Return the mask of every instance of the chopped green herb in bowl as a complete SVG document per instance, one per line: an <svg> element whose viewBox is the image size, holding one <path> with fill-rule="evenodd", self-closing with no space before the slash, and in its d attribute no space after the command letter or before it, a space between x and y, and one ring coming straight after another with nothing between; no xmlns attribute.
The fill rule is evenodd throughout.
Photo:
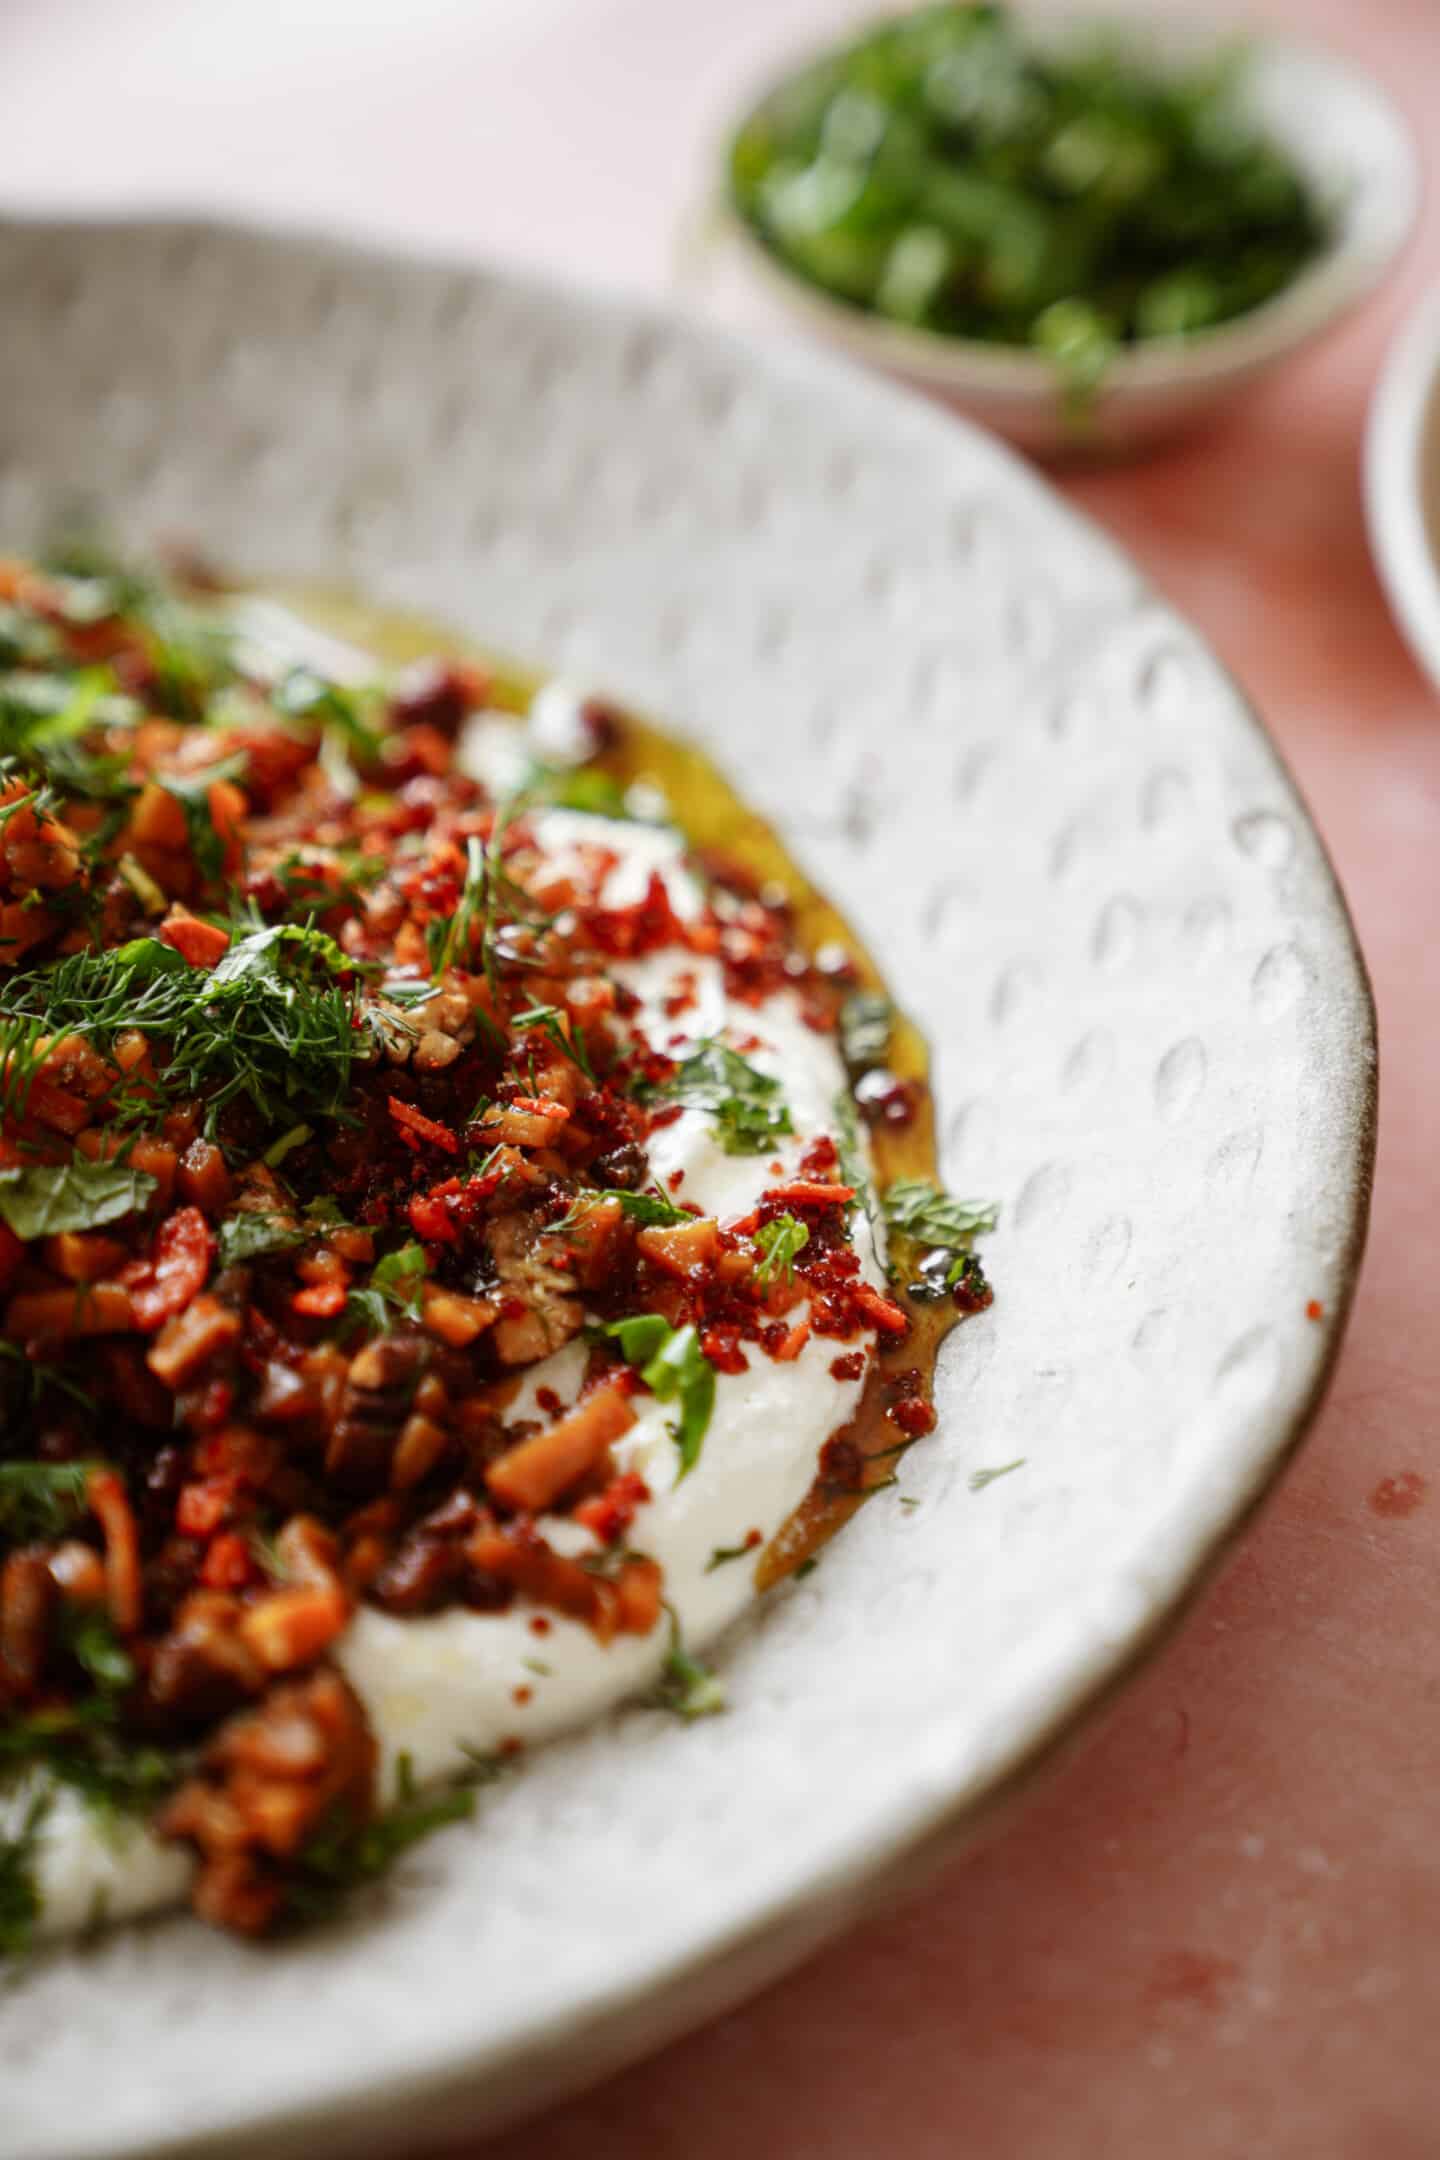
<svg viewBox="0 0 1440 2160"><path fill-rule="evenodd" d="M1149 391L1149 412L1129 415L1118 432L1144 432L1194 406L1207 369L1232 377L1231 339L1307 289L1280 342L1287 348L1371 282L1402 237L1414 203L1414 163L1404 135L1370 86L1316 53L1274 44L1160 50L1143 25L1070 24L1063 38L1005 6L947 1L881 20L786 76L744 117L727 147L728 204L758 266L853 346L931 386L970 396L983 415L1032 444L1100 433L1101 408L1133 385Z"/></svg>

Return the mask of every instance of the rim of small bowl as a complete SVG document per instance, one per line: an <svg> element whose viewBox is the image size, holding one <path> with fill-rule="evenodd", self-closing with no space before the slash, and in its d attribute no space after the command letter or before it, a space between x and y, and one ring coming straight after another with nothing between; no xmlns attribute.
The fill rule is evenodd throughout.
<svg viewBox="0 0 1440 2160"><path fill-rule="evenodd" d="M1436 685L1440 688L1440 286L1434 286L1407 319L1390 345L1370 407L1365 446L1364 492L1371 547L1394 614L1414 654ZM1435 463L1434 504L1427 504L1425 469L1427 456Z"/></svg>
<svg viewBox="0 0 1440 2160"><path fill-rule="evenodd" d="M1350 197L1337 203L1336 235L1316 259L1273 298L1226 323L1182 339L1151 340L1121 348L1108 366L1098 399L1108 403L1118 394L1216 387L1252 374L1328 329L1367 297L1395 262L1413 232L1421 199L1421 166L1413 133L1392 96L1366 69L1321 43L1265 31L1249 41L1257 86L1274 89L1307 76L1325 105L1343 99L1362 114L1373 144L1370 157L1353 176ZM722 173L720 214L746 265L792 315L801 316L856 356L939 388L1002 395L1053 409L1064 391L1052 360L1025 347L959 337L895 322L846 304L788 267L736 208ZM1089 30L1139 27L1161 60L1219 42L1216 33L1111 6L1083 19ZM812 46L769 76L736 110L730 134L797 70L824 49ZM1270 113L1267 123L1303 165L1312 165L1322 122L1305 132ZM1042 34L1081 27L1073 17L1061 23L1050 8L1020 10Z"/></svg>

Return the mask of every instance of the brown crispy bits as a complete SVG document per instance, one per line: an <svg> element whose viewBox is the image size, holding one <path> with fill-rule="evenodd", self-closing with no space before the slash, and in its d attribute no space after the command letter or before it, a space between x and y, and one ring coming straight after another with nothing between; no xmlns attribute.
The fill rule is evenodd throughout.
<svg viewBox="0 0 1440 2160"><path fill-rule="evenodd" d="M205 1748L199 1772L181 1786L155 1819L159 1834L194 1845L202 1863L191 1898L198 1913L215 1925L250 1936L266 1932L283 1913L287 1891L287 1864L295 1862L307 1840L336 1812L362 1823L373 1813L376 1747L359 1701L339 1672L326 1668L274 1688L256 1708L230 1718Z"/></svg>

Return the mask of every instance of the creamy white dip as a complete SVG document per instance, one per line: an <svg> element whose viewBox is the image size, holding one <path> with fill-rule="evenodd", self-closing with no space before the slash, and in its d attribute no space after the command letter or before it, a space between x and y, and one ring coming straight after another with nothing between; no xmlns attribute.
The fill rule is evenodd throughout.
<svg viewBox="0 0 1440 2160"><path fill-rule="evenodd" d="M399 1618L362 1606L338 1648L338 1661L366 1706L381 1752L381 1798L392 1794L401 1756L421 1783L457 1774L476 1756L549 1738L655 1683L671 1642L668 1617L646 1637L622 1635L603 1645L585 1625L520 1599L505 1613L485 1614L457 1607L432 1616ZM681 1483L672 1407L639 1395L635 1425L611 1448L617 1469L638 1471L652 1495L635 1516L626 1544L661 1563L666 1598L689 1651L704 1650L755 1596L755 1560L811 1488L823 1445L854 1413L864 1379L837 1380L830 1366L850 1345L813 1334L795 1359L779 1364L751 1344L744 1374L717 1374L715 1405L698 1462ZM750 1063L781 1081L794 1130L762 1157L726 1155L706 1111L686 1108L648 1141L651 1166L662 1186L725 1223L746 1216L781 1173L791 1173L816 1136L836 1133L834 1106L846 1079L833 1039L807 1027L788 991L756 1007L729 999L719 963L676 946L612 968L642 1001L629 1025L656 1048L680 1057L701 1038L731 1035ZM184 1892L191 1865L184 1851L130 1824L101 1822L71 1793L61 1791L44 1822L36 1863L44 1933L69 1932L104 1912L117 1918L176 1901ZM694 916L701 891L683 864L683 839L671 828L550 809L531 818L548 861L599 845L615 856L599 896L608 907L633 905L658 871L678 916ZM481 778L512 785L521 730L506 716L480 715L462 741L461 763ZM584 1348L573 1342L527 1374L509 1416L533 1415L537 1388L572 1402L583 1376ZM573 1556L602 1549L592 1533L570 1519L542 1517L536 1526L556 1549ZM563 737L563 693L553 687L540 707L547 757ZM862 1210L851 1218L864 1273L878 1287L884 1278ZM693 999L677 1018L663 1009L683 980ZM752 1551L713 1566L716 1553L748 1543Z"/></svg>

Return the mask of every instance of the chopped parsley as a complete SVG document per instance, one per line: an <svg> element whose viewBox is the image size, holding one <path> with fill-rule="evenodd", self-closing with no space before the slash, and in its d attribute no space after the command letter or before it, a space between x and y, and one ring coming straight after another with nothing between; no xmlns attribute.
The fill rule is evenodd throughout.
<svg viewBox="0 0 1440 2160"><path fill-rule="evenodd" d="M687 1722L723 1712L729 1705L723 1684L714 1672L686 1649L674 1608L668 1608L670 1620L670 1639L657 1690L657 1702Z"/></svg>
<svg viewBox="0 0 1440 2160"><path fill-rule="evenodd" d="M417 1788L411 1756L401 1753L397 1763L397 1796L392 1805L367 1821L357 1822L348 1811L340 1809L308 1840L296 1858L296 1879L287 1887L287 1909L294 1920L311 1920L332 1912L349 1891L382 1878L406 1852L435 1831L473 1814L475 1793L465 1785L423 1797Z"/></svg>
<svg viewBox="0 0 1440 2160"><path fill-rule="evenodd" d="M787 1283L792 1280L795 1260L809 1242L810 1234L808 1225L792 1215L785 1213L760 1226L753 1240L763 1256L755 1271L756 1284L767 1286L780 1274Z"/></svg>
<svg viewBox="0 0 1440 2160"><path fill-rule="evenodd" d="M1018 1458L1001 1466L981 1468L971 1473L968 1481L970 1490L977 1492L982 1490L990 1484L1025 1465L1027 1458Z"/></svg>
<svg viewBox="0 0 1440 2160"><path fill-rule="evenodd" d="M428 1267L423 1247L414 1239L375 1262L368 1287L349 1292L343 1316L347 1333L360 1325L378 1334L388 1332L396 1315L418 1321L422 1307L422 1292Z"/></svg>
<svg viewBox="0 0 1440 2160"><path fill-rule="evenodd" d="M735 1051L714 1039L706 1039L656 1091L658 1097L709 1111L715 1122L723 1151L733 1155L764 1154L773 1148L777 1139L793 1131L789 1108L782 1099L781 1082L760 1072Z"/></svg>
<svg viewBox="0 0 1440 2160"><path fill-rule="evenodd" d="M285 1253L304 1242L305 1233L300 1227L277 1216L257 1210L247 1210L232 1215L221 1224L218 1235L218 1261L221 1268Z"/></svg>
<svg viewBox="0 0 1440 2160"><path fill-rule="evenodd" d="M685 1478L698 1460L715 1405L715 1370L700 1350L697 1331L692 1323L676 1331L658 1314L640 1314L608 1324L602 1332L617 1343L626 1362L638 1370L642 1379L660 1401L677 1401L680 1415L671 1429L680 1455L679 1479Z"/></svg>

